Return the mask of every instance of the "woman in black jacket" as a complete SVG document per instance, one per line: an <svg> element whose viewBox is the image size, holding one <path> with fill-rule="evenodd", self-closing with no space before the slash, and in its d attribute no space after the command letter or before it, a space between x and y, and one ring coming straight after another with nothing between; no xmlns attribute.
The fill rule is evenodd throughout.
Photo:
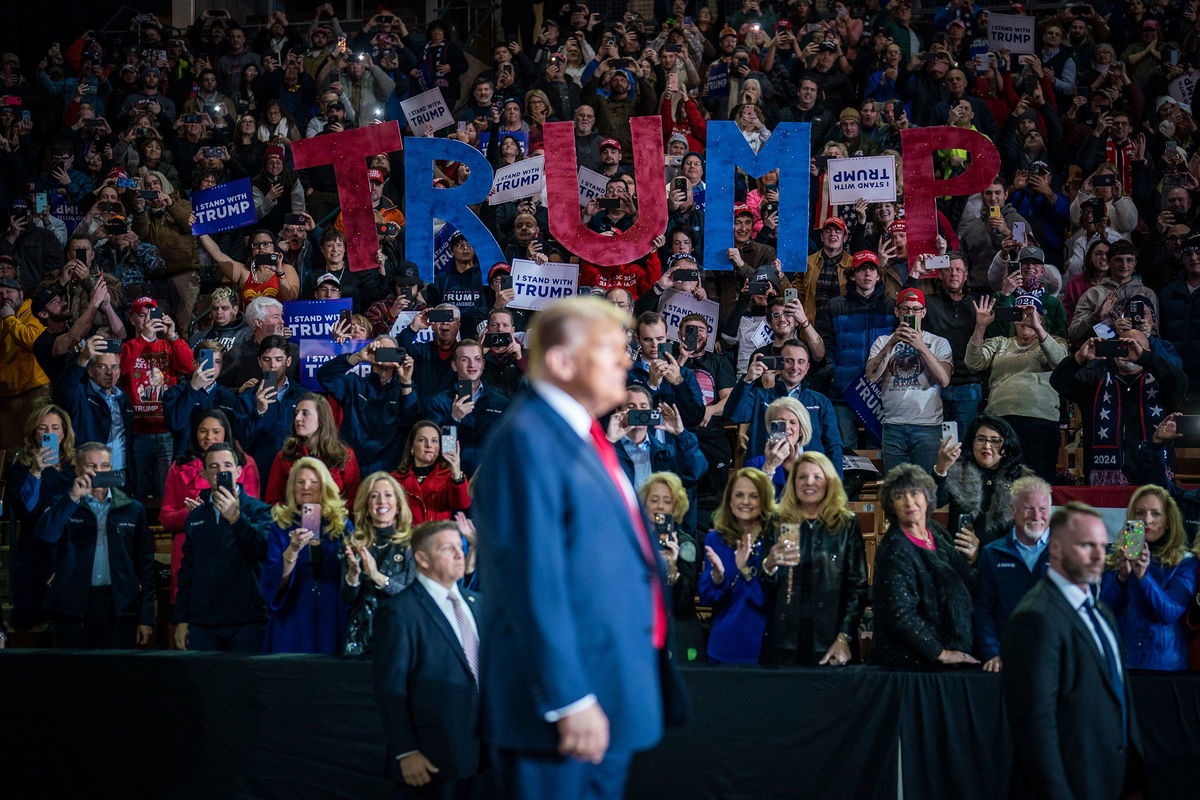
<svg viewBox="0 0 1200 800"><path fill-rule="evenodd" d="M347 655L364 655L370 652L375 615L381 598L396 594L415 581L417 572L409 544L412 531L412 515L403 489L394 477L383 471L370 474L361 484L354 505L354 529L344 547L343 576L341 591L343 601L351 610L343 653Z"/></svg>
<svg viewBox="0 0 1200 800"><path fill-rule="evenodd" d="M867 574L863 542L854 513L847 509L847 498L836 469L826 456L813 450L799 454L792 467L780 507L780 539L772 548L773 563L780 565L777 570L763 569L774 600L763 652L763 663L842 666L850 662L867 596Z"/></svg>
<svg viewBox="0 0 1200 800"><path fill-rule="evenodd" d="M944 528L931 519L936 492L933 480L919 467L903 463L889 471L879 492L889 526L876 553L874 652L881 666L914 668L980 663L970 654L973 638L972 619L975 576L968 560L977 553L978 545L958 536L954 542Z"/></svg>
<svg viewBox="0 0 1200 800"><path fill-rule="evenodd" d="M1019 439L1011 425L1001 418L985 414L975 418L961 443L943 442L938 454L933 476L937 486L936 507L949 504L950 524L957 531L969 530L977 537L981 547L1010 533L1013 522L1011 512L1011 488L1014 480L1034 473L1022 463L1022 451ZM963 526L964 515L971 517L970 524Z"/></svg>

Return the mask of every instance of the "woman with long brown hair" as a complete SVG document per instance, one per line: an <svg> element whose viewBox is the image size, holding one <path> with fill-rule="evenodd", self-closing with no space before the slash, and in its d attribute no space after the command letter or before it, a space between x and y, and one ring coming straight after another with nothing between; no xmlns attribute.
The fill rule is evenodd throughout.
<svg viewBox="0 0 1200 800"><path fill-rule="evenodd" d="M297 403L293 423L293 434L285 440L271 467L264 500L272 504L282 501L288 477L294 462L303 457L313 457L321 461L329 471L343 498L354 498L357 492L360 479L360 470L354 451L340 440L329 401L322 395L307 392Z"/></svg>
<svg viewBox="0 0 1200 800"><path fill-rule="evenodd" d="M435 422L422 420L413 425L405 445L401 462L392 474L406 491L414 525L429 521L450 519L454 511L469 509L471 500L466 479L461 467L461 449L442 452L440 429Z"/></svg>

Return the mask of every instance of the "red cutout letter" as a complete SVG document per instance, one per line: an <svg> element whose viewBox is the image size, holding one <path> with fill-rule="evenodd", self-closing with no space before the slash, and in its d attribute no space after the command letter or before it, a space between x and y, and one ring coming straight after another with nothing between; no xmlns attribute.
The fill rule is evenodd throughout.
<svg viewBox="0 0 1200 800"><path fill-rule="evenodd" d="M911 265L921 254L936 254L937 218L935 199L939 196L962 196L982 191L994 180L999 172L1001 161L998 149L987 137L973 130L948 126L939 126L901 131L904 183L904 201L908 260ZM947 179L937 179L934 172L933 152L948 149L966 150L970 155L970 165L963 174Z"/></svg>
<svg viewBox="0 0 1200 800"><path fill-rule="evenodd" d="M347 263L352 272L379 268L376 259L379 239L375 223L367 175L367 157L402 149L402 142L397 121L382 123L292 142L294 166L299 169L329 164L333 164L347 245Z"/></svg>
<svg viewBox="0 0 1200 800"><path fill-rule="evenodd" d="M604 236L587 228L580 219L578 177L572 122L547 123L544 127L549 224L551 232L557 241L580 258L599 265L610 266L630 263L652 251L652 239L666 231L667 214L661 116L630 118L639 214L635 223L628 231L612 236Z"/></svg>

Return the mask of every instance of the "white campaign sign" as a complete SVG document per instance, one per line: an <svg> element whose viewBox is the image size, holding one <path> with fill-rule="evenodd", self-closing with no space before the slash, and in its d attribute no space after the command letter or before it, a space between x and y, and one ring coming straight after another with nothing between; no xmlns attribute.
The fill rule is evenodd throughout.
<svg viewBox="0 0 1200 800"><path fill-rule="evenodd" d="M862 198L870 202L896 202L896 173L895 156L888 155L829 160L826 174L828 183L828 200L831 205L852 205Z"/></svg>
<svg viewBox="0 0 1200 800"><path fill-rule="evenodd" d="M544 156L537 156L516 162L496 170L491 194L488 199L489 205L495 205L542 194L544 187Z"/></svg>
<svg viewBox="0 0 1200 800"><path fill-rule="evenodd" d="M426 125L432 125L434 131L456 124L451 114L440 89L434 88L400 102L401 109L405 116L413 133L418 136L423 135Z"/></svg>
<svg viewBox="0 0 1200 800"><path fill-rule="evenodd" d="M579 265L551 262L541 265L525 259L515 259L512 264L512 274L515 299L509 304L515 308L530 310L539 310L555 300L577 294L579 271Z"/></svg>
<svg viewBox="0 0 1200 800"><path fill-rule="evenodd" d="M1035 20L1034 16L1012 15L990 13L988 19L988 48L993 51L1008 50L1015 54L1035 54Z"/></svg>
<svg viewBox="0 0 1200 800"><path fill-rule="evenodd" d="M659 302L659 310L666 322L666 334L669 339L680 341L679 327L683 318L691 314L701 314L708 322L706 350L710 352L714 350L717 334L717 323L719 311L719 304L713 301L696 299L691 293L675 290L667 290Z"/></svg>
<svg viewBox="0 0 1200 800"><path fill-rule="evenodd" d="M580 206L586 206L588 201L594 198L603 196L605 192L609 179L605 176L581 165L578 170L578 183L580 195Z"/></svg>

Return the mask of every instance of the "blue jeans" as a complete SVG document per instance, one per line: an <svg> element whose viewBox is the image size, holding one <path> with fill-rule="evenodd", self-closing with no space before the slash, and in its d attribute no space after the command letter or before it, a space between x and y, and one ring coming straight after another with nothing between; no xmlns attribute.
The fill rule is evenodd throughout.
<svg viewBox="0 0 1200 800"><path fill-rule="evenodd" d="M170 464L174 454L174 443L172 434L167 433L134 434L133 441L133 481L127 481L132 487L140 501L151 496L161 498Z"/></svg>
<svg viewBox="0 0 1200 800"><path fill-rule="evenodd" d="M960 441L965 441L968 429L978 415L983 393L982 385L978 382L968 384L952 385L941 388L940 393L943 405L943 420L947 422L956 422L958 427L958 437Z"/></svg>
<svg viewBox="0 0 1200 800"><path fill-rule="evenodd" d="M899 464L910 463L920 467L931 474L941 439L941 425L924 425L884 423L881 453L885 473Z"/></svg>
<svg viewBox="0 0 1200 800"><path fill-rule="evenodd" d="M856 449L860 447L858 426L858 418L854 411L845 403L834 401L833 405L844 449L847 451ZM863 446L867 449L874 449L878 444L870 432L864 430L861 438L865 440Z"/></svg>

